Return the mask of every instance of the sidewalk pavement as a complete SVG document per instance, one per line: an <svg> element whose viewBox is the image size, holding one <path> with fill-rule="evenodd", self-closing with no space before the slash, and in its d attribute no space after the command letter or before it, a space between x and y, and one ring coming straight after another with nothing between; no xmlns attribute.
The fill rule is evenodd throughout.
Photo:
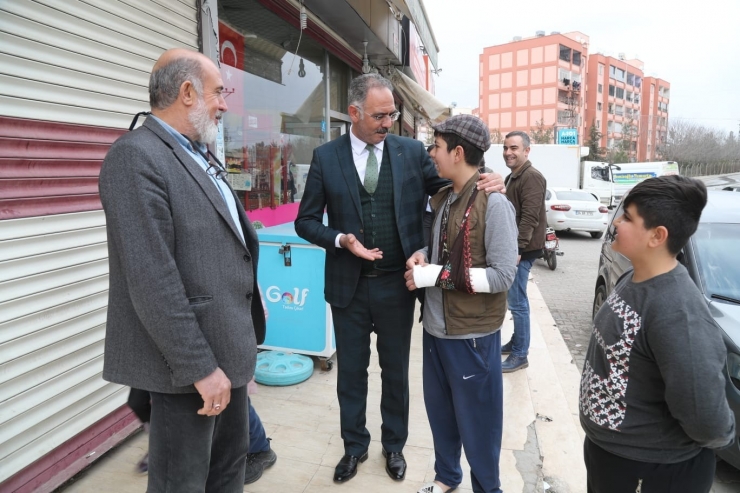
<svg viewBox="0 0 740 493"><path fill-rule="evenodd" d="M404 452L408 465L406 479L398 483L386 475L380 440L380 370L374 346L370 365L367 426L373 437L367 461L359 466L357 477L340 486L332 481L335 466L344 453L339 427L339 409L336 394L336 369L324 373L317 366L311 378L301 384L285 387L259 386L259 392L252 396L253 405L259 414L278 457L276 464L265 471L261 479L250 485L245 485L244 493L309 493L328 490L347 493L416 492L424 482L434 480L433 441L425 410L422 386L422 326L416 323L413 330L410 363L410 433ZM586 492L582 447L584 436L578 420L578 398L580 375L536 284L530 279L528 289L531 308L531 344L528 369L504 375L504 431L500 466L502 487L505 492L576 493ZM146 477L135 474L135 465L147 449L147 437L141 432L125 442L75 478L74 482L63 488L64 493L101 492L142 492L146 490ZM464 461L465 477L457 492L472 493L468 466ZM508 341L513 330L510 314L503 328L502 343Z"/></svg>

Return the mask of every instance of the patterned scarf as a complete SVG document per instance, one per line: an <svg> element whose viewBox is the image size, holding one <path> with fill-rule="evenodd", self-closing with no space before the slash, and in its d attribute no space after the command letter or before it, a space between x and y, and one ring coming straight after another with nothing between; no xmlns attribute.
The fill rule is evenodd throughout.
<svg viewBox="0 0 740 493"><path fill-rule="evenodd" d="M451 248L449 247L448 234L448 225L450 209L452 201L452 188L449 189L446 202L442 214L438 250L441 254L440 262L442 269L434 286L444 289L464 291L470 294L475 294L470 277L470 269L472 265L472 259L470 249L470 226L468 221L478 190L473 186L469 200L462 218L460 229Z"/></svg>

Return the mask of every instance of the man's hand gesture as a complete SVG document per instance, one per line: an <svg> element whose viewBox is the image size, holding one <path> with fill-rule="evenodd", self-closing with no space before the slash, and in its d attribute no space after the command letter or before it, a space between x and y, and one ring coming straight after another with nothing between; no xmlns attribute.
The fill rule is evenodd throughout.
<svg viewBox="0 0 740 493"><path fill-rule="evenodd" d="M377 248L369 250L360 243L353 234L346 234L341 236L339 242L341 247L348 250L356 256L371 261L382 259L382 252Z"/></svg>

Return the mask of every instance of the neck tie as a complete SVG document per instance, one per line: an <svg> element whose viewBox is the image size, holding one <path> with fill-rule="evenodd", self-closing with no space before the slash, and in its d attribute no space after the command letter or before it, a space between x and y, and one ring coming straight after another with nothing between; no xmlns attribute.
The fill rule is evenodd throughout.
<svg viewBox="0 0 740 493"><path fill-rule="evenodd" d="M369 152L366 168L364 183L364 187L368 193L373 194L377 187L379 171L378 168L378 162L374 150L376 146L369 144L365 147Z"/></svg>

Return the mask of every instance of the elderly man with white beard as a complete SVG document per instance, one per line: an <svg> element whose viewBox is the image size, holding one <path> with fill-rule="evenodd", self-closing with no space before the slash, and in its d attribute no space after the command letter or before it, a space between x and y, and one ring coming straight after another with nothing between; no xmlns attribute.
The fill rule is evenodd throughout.
<svg viewBox="0 0 740 493"><path fill-rule="evenodd" d="M256 279L259 247L255 231L225 179L225 171L203 144L214 141L220 116L227 110L219 70L206 56L186 49L167 50L154 65L149 86L151 113L142 126L116 140L106 156L100 174L100 194L107 221L110 280L103 377L109 381L149 391L152 405L150 435L148 492L242 492L245 462L249 446L247 388L255 369L257 345L264 340L265 318Z"/></svg>

